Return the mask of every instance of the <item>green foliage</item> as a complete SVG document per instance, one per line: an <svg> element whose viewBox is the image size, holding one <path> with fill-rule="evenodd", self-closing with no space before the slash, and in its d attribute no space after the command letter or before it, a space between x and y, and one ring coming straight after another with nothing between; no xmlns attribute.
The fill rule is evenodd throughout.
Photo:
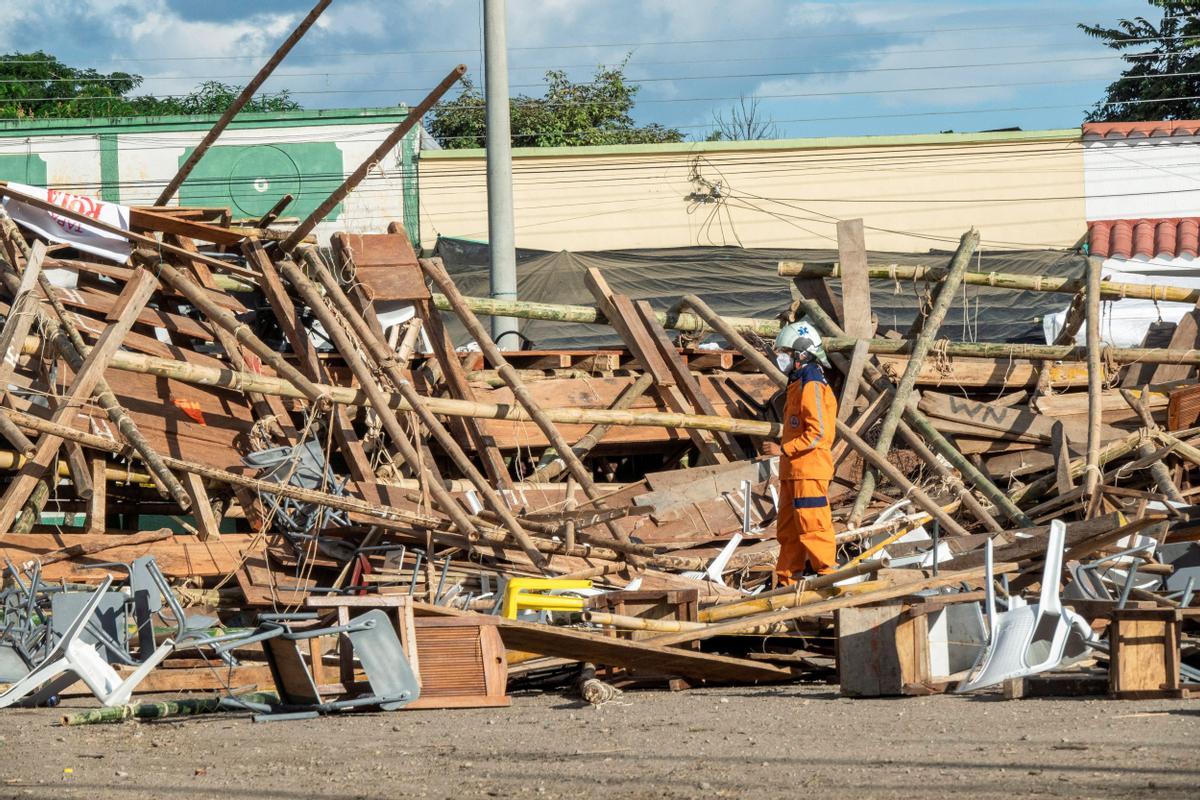
<svg viewBox="0 0 1200 800"><path fill-rule="evenodd" d="M683 140L683 132L654 123L642 126L635 125L631 115L638 86L626 81L623 63L615 67L599 67L591 81L571 82L563 70L551 70L546 73L547 90L542 97L518 96L509 101L513 147L545 147L678 142ZM464 77L462 91L456 98L438 105L427 119L429 132L447 149L479 148L484 146L486 129L484 96L476 85Z"/></svg>
<svg viewBox="0 0 1200 800"><path fill-rule="evenodd" d="M1085 115L1089 121L1139 121L1200 119L1200 54L1200 0L1147 0L1151 5L1161 10L1164 16L1157 24L1143 17L1120 20L1116 28L1080 24L1081 29L1120 53L1128 65L1122 74L1122 79L1107 86L1105 99Z"/></svg>
<svg viewBox="0 0 1200 800"><path fill-rule="evenodd" d="M181 97L130 96L144 82L141 76L123 72L101 73L95 70L70 67L45 52L0 54L0 118L78 118L141 115L219 114L225 111L240 92L240 88L215 81L204 81L195 91ZM255 97L244 108L249 111L289 111L301 108L286 91Z"/></svg>

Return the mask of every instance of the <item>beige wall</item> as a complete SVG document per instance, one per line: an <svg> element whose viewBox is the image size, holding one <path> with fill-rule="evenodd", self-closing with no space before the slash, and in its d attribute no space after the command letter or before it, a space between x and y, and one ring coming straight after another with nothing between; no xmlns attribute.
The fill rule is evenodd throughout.
<svg viewBox="0 0 1200 800"><path fill-rule="evenodd" d="M954 134L821 140L530 150L514 151L514 193L517 245L531 248L580 250L703 245L834 248L836 219L863 217L869 249L918 252L950 246L971 226L979 227L985 246L996 248L1067 247L1084 233L1083 151L1077 130L987 134ZM487 240L485 166L482 151L425 151L420 161L420 215L423 243L431 247L437 235ZM709 193L710 187L695 180L697 176L722 186L723 203L698 203L686 198L694 192Z"/></svg>

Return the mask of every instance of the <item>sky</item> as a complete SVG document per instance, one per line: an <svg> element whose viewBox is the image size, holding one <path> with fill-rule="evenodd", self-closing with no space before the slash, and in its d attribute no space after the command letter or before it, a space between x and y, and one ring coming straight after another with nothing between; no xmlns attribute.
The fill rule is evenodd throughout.
<svg viewBox="0 0 1200 800"><path fill-rule="evenodd" d="M1027 130L1076 127L1122 68L1116 54L1075 27L1078 22L1111 24L1121 17L1161 15L1144 0L973 1L797 2L779 0L507 0L511 93L540 94L547 69L563 69L575 80L588 80L598 65L628 61L625 75L641 86L634 113L635 121L679 127L690 139L703 139L712 130L715 113L727 113L740 97L757 98L760 116L773 121L778 138L988 130L1015 126ZM141 91L159 95L185 93L207 78L244 85L316 0L1 0L0 53L43 49L73 66L132 72L146 77ZM417 102L458 62L466 63L471 77L482 86L482 0L336 0L277 70L265 90L289 89L308 108L374 107Z"/></svg>

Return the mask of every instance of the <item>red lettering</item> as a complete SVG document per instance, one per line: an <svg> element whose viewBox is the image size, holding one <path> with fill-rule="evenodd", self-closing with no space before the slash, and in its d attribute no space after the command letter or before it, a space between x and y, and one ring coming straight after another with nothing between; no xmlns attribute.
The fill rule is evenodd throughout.
<svg viewBox="0 0 1200 800"><path fill-rule="evenodd" d="M102 204L91 198L48 188L47 193L48 201L63 208L96 220L100 219Z"/></svg>

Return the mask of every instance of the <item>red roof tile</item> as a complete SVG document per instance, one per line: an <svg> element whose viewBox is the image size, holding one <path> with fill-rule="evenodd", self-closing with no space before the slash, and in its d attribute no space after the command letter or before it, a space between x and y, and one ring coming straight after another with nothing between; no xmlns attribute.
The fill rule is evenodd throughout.
<svg viewBox="0 0 1200 800"><path fill-rule="evenodd" d="M1153 219L1098 220L1089 222L1089 254L1101 257L1131 258L1140 256L1150 258L1162 255L1169 258L1184 257L1196 257L1200 248L1200 217L1185 218Z"/></svg>
<svg viewBox="0 0 1200 800"><path fill-rule="evenodd" d="M1173 136L1186 136L1200 134L1200 120L1176 120L1170 121L1096 123L1083 123L1082 128L1083 140L1141 138Z"/></svg>

